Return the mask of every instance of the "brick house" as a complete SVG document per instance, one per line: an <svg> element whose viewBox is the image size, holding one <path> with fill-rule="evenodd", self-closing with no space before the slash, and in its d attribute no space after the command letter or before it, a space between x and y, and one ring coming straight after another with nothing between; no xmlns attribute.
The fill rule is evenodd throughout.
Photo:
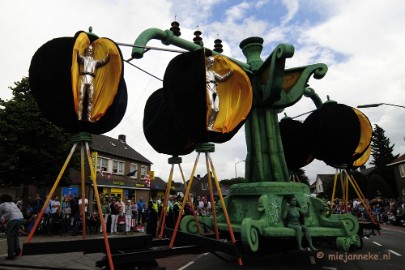
<svg viewBox="0 0 405 270"><path fill-rule="evenodd" d="M389 164L386 165L392 167L393 167L396 182L397 186L398 194L404 198L405 198L405 154L403 154Z"/></svg>
<svg viewBox="0 0 405 270"><path fill-rule="evenodd" d="M99 193L108 196L120 197L124 200L128 199L137 200L142 196L145 202L150 199L150 187L145 180L147 175L151 169L152 162L139 153L127 144L125 135L119 135L118 140L104 135L91 135L92 140L89 146L91 150L96 168L96 179ZM62 194L71 193L79 193L81 181L80 172L72 170L70 175L73 184L69 187L63 187ZM94 188L91 181L88 166L85 170L86 196L91 201L95 200L94 193Z"/></svg>
<svg viewBox="0 0 405 270"><path fill-rule="evenodd" d="M208 174L205 175L205 176L201 178L198 174L193 180L191 188L191 196L195 198L199 196L202 197L210 198L210 193L208 179ZM213 192L215 200L217 201L219 197L219 195L214 181L214 177L213 176L211 177L213 188ZM228 196L229 194L229 190L227 187L220 185L221 190L223 197Z"/></svg>

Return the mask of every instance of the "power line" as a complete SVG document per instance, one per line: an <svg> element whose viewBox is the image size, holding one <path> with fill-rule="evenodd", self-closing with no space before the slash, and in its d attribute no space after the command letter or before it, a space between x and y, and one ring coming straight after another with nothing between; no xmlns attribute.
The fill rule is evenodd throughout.
<svg viewBox="0 0 405 270"><path fill-rule="evenodd" d="M143 52L146 52L150 50L166 51L171 52L180 53L184 53L188 52L188 51L172 49L160 48L159 47L143 46L131 44L123 43L116 42L117 45L121 46L125 46L139 48L143 48L146 50Z"/></svg>
<svg viewBox="0 0 405 270"><path fill-rule="evenodd" d="M299 117L302 116L309 114L317 110L311 110L311 111L303 113L299 115L293 117L290 119L294 119Z"/></svg>
<svg viewBox="0 0 405 270"><path fill-rule="evenodd" d="M154 75L139 67L129 62L131 60L124 60L125 62L134 67L147 74L153 77L158 80L163 82L163 80Z"/></svg>

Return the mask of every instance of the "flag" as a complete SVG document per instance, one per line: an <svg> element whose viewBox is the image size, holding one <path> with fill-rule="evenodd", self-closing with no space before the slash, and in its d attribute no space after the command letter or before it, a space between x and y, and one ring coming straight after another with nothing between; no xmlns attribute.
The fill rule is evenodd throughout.
<svg viewBox="0 0 405 270"><path fill-rule="evenodd" d="M135 176L135 173L138 171L136 170L133 171L128 173L127 176Z"/></svg>

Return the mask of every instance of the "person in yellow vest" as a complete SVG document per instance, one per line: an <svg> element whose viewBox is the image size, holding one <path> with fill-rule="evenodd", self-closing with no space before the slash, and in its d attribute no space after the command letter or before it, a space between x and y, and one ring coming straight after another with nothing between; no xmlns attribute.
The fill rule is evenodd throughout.
<svg viewBox="0 0 405 270"><path fill-rule="evenodd" d="M179 194L175 199L174 206L173 204L174 221L176 222L180 213L182 216L184 212L182 209L182 198Z"/></svg>
<svg viewBox="0 0 405 270"><path fill-rule="evenodd" d="M148 203L148 210L149 214L148 214L146 230L146 234L151 234L154 238L156 235L158 218L158 205L156 201L157 200L150 200Z"/></svg>

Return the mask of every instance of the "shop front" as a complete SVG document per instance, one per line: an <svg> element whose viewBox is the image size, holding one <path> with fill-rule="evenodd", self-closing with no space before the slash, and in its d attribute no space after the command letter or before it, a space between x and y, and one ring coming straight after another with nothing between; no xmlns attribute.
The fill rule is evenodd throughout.
<svg viewBox="0 0 405 270"><path fill-rule="evenodd" d="M142 183L137 183L132 180L119 180L107 181L99 180L97 185L100 196L109 197L107 198L113 197L122 199L124 201L128 200L137 201L141 196L145 202L150 199L150 188L146 184ZM90 200L95 201L94 187L91 184L92 188L91 189L92 191L90 195Z"/></svg>

